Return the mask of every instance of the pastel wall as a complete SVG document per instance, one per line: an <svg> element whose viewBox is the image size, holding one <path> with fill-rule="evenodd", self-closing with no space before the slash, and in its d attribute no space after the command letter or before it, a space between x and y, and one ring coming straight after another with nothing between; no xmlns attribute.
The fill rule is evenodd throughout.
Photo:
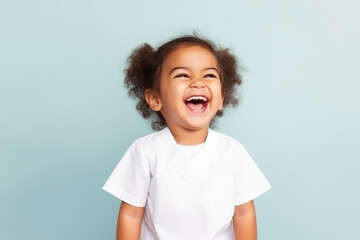
<svg viewBox="0 0 360 240"><path fill-rule="evenodd" d="M231 135L244 144L273 186L272 190L256 200L259 226L259 239L270 240L337 239L360 239L358 228L360 209L359 175L360 167L360 101L359 92L360 18L358 12L360 5L357 1L284 0L200 1L123 1L119 0L89 1L80 0L36 1L1 1L0 9L0 239L12 240L17 239L114 239L119 200L101 190L102 185L130 143L137 138L151 132L149 125L135 110L134 102L126 96L122 81L126 58L134 47L146 41L156 46L170 38L195 31L232 50L246 68L241 92L241 103L237 109L228 111L218 122L218 131Z"/></svg>

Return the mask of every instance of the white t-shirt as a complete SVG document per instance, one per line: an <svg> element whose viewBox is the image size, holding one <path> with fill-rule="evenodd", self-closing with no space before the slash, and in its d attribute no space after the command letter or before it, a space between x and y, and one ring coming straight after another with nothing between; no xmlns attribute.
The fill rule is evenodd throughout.
<svg viewBox="0 0 360 240"><path fill-rule="evenodd" d="M183 146L177 144L169 129L167 128L160 131L138 139L130 146L104 185L103 189L131 205L139 207L145 207L145 210L141 232L141 240L233 240L232 219L235 206L248 202L270 189L270 185L242 145L233 138L209 129L206 141L202 144L194 146Z"/></svg>

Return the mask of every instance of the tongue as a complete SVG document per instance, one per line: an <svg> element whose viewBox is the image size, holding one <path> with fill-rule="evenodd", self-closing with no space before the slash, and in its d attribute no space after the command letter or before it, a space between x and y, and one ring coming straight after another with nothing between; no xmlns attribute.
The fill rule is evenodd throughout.
<svg viewBox="0 0 360 240"><path fill-rule="evenodd" d="M193 112L202 112L203 110L203 104L200 103L196 104L190 102L186 102L187 107Z"/></svg>

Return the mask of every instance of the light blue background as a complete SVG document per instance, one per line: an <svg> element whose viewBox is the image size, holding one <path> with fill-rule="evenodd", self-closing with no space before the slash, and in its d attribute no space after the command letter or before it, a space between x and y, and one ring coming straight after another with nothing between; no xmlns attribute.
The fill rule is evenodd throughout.
<svg viewBox="0 0 360 240"><path fill-rule="evenodd" d="M199 34L210 38L222 46L230 47L247 69L241 89L241 105L219 120L218 130L231 135L243 143L272 184L273 189L256 200L260 240L278 240L359 239L360 194L359 189L360 153L360 99L359 94L360 18L358 1L285 0L201 1L121 1L109 0L13 1L3 0L0 4L0 174L0 239L8 240L17 239L41 240L50 239L114 239L119 200L101 190L103 184L130 143L137 138L151 132L149 124L136 113L133 101L127 97L122 81L126 58L134 47L146 41L156 46L172 37L197 30Z"/></svg>

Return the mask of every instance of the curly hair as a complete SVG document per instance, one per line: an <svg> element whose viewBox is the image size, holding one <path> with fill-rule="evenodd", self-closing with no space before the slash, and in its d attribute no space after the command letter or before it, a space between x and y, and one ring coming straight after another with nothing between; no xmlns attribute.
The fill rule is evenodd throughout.
<svg viewBox="0 0 360 240"><path fill-rule="evenodd" d="M222 89L222 95L224 96L223 105L223 109L229 106L236 107L239 101L236 95L236 86L240 85L242 81L242 77L238 70L240 67L237 63L235 56L229 52L229 49L219 48L210 41L199 37L195 35L185 35L174 39L162 45L155 51L150 45L146 43L136 48L128 58L128 66L125 70L125 77L124 84L128 91L128 95L137 100L136 108L145 119L151 119L153 130L160 130L167 126L165 120L160 112L155 112L150 108L145 99L144 93L146 89L159 89L159 80L164 60L170 53L181 47L192 46L196 45L206 48L216 57L220 73L220 78ZM211 127L217 117L221 117L224 110L219 110L211 122Z"/></svg>

